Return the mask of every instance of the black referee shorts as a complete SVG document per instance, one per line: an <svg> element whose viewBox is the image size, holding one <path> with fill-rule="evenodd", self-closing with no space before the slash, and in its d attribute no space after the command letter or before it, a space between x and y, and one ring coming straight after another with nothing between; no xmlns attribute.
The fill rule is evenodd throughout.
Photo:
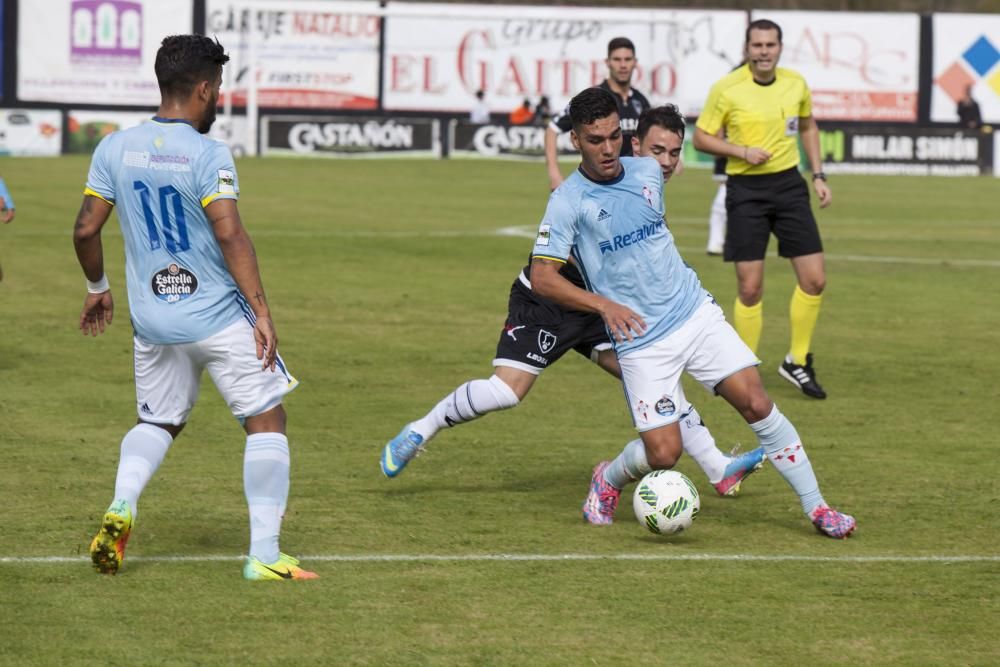
<svg viewBox="0 0 1000 667"><path fill-rule="evenodd" d="M823 248L817 224L812 212L808 187L796 167L782 172L762 175L730 175L727 184L726 206L728 219L724 251L724 261L764 260L771 232L778 238L778 256L790 258L822 252Z"/></svg>
<svg viewBox="0 0 1000 667"><path fill-rule="evenodd" d="M564 309L553 302L536 295L517 279L512 285L509 299L507 320L499 338L494 364L514 367L536 374L555 362L571 349L589 358L594 347L601 344L610 345L610 340L603 320L599 315Z"/></svg>

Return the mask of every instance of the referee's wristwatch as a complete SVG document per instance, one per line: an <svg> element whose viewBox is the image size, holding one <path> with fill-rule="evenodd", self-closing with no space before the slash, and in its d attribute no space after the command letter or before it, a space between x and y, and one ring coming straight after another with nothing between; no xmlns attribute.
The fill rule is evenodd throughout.
<svg viewBox="0 0 1000 667"><path fill-rule="evenodd" d="M827 177L825 173L821 171L813 173L812 178L814 181L818 179L818 180L827 181Z"/></svg>

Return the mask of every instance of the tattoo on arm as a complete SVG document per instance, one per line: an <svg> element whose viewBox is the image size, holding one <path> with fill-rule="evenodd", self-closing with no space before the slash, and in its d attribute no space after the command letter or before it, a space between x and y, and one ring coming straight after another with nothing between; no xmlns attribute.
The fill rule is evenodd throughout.
<svg viewBox="0 0 1000 667"><path fill-rule="evenodd" d="M256 299L257 303L263 305L265 302L265 296L262 292L258 291L259 292L255 293L254 298Z"/></svg>
<svg viewBox="0 0 1000 667"><path fill-rule="evenodd" d="M86 196L83 200L73 229L80 229L85 226L84 218L91 214L93 205L92 197Z"/></svg>

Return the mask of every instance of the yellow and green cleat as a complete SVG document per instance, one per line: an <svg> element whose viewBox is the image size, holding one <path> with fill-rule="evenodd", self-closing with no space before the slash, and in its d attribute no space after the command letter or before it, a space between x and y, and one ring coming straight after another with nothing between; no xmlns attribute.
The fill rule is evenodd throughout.
<svg viewBox="0 0 1000 667"><path fill-rule="evenodd" d="M299 560L282 552L278 560L271 564L266 564L252 556L247 556L243 571L244 579L255 581L274 580L296 580L317 579L320 575L299 567Z"/></svg>
<svg viewBox="0 0 1000 667"><path fill-rule="evenodd" d="M125 548L133 526L133 516L128 502L124 500L115 500L103 516L100 532L94 538L90 546L91 559L97 571L103 574L116 574L122 565L124 558Z"/></svg>

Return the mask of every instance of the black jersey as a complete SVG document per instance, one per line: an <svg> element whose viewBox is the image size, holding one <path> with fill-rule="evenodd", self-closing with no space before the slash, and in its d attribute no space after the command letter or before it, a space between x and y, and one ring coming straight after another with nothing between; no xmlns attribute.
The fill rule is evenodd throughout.
<svg viewBox="0 0 1000 667"><path fill-rule="evenodd" d="M623 138L620 154L623 158L633 156L631 138L636 133L639 117L642 112L650 108L650 103L643 95L633 88L630 92L628 98L623 100L618 94L611 90L610 86L606 79L598 87L610 92L617 102ZM563 134L573 128L569 112L568 104L560 113L553 117L550 127Z"/></svg>

